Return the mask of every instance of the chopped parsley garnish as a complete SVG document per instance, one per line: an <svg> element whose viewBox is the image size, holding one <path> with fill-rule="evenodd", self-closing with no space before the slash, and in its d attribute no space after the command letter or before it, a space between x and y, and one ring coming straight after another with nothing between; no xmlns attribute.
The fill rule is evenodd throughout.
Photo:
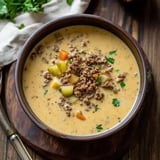
<svg viewBox="0 0 160 160"><path fill-rule="evenodd" d="M44 4L50 1L51 0L1 0L0 3L0 19L7 19L13 21L14 21L14 19L19 13L28 12L37 12L35 13L39 12L43 10L43 4Z"/></svg>
<svg viewBox="0 0 160 160"><path fill-rule="evenodd" d="M124 81L120 82L121 89L122 87L123 89L126 85Z"/></svg>
<svg viewBox="0 0 160 160"><path fill-rule="evenodd" d="M103 128L102 124L98 124L97 126L96 124L96 128L97 132L101 132L103 129Z"/></svg>
<svg viewBox="0 0 160 160"><path fill-rule="evenodd" d="M48 90L44 90L44 94L45 96L48 92Z"/></svg>
<svg viewBox="0 0 160 160"><path fill-rule="evenodd" d="M114 58L110 57L105 57L106 61L112 64L114 64L115 60Z"/></svg>
<svg viewBox="0 0 160 160"><path fill-rule="evenodd" d="M66 0L66 1L68 5L72 5L72 4L74 0Z"/></svg>
<svg viewBox="0 0 160 160"><path fill-rule="evenodd" d="M111 50L113 51L109 51L109 55L113 55L117 53L117 50Z"/></svg>
<svg viewBox="0 0 160 160"><path fill-rule="evenodd" d="M0 3L0 17L1 19L5 18L5 16L8 12L6 4L7 3L3 0L1 0Z"/></svg>
<svg viewBox="0 0 160 160"><path fill-rule="evenodd" d="M115 107L119 107L120 106L120 102L117 98L113 98L115 99L112 99L112 103Z"/></svg>
<svg viewBox="0 0 160 160"><path fill-rule="evenodd" d="M99 108L97 104L94 109L93 113L97 112L100 108Z"/></svg>

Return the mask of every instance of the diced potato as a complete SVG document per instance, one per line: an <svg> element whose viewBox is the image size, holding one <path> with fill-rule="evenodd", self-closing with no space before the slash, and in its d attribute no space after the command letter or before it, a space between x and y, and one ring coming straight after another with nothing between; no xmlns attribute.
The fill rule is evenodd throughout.
<svg viewBox="0 0 160 160"><path fill-rule="evenodd" d="M62 73L66 71L67 69L67 61L62 61L60 60L56 62L57 65Z"/></svg>
<svg viewBox="0 0 160 160"><path fill-rule="evenodd" d="M56 64L53 65L48 68L48 70L52 75L56 76L60 76L61 74L61 72L59 68Z"/></svg>
<svg viewBox="0 0 160 160"><path fill-rule="evenodd" d="M71 76L69 80L71 84L74 84L78 81L79 77L73 74L71 74Z"/></svg>
<svg viewBox="0 0 160 160"><path fill-rule="evenodd" d="M54 77L53 81L51 83L51 87L55 89L56 89L60 88L61 84L60 80L56 77Z"/></svg>
<svg viewBox="0 0 160 160"><path fill-rule="evenodd" d="M60 90L62 94L62 95L68 97L73 95L73 86L71 85L67 86L62 86L61 85Z"/></svg>

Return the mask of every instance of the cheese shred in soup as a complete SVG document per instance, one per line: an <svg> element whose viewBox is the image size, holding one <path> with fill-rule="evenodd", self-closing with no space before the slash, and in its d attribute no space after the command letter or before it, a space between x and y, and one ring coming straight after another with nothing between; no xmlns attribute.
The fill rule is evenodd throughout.
<svg viewBox="0 0 160 160"><path fill-rule="evenodd" d="M139 91L140 79L138 66L135 59L127 45L121 40L113 34L105 30L96 27L79 25L77 26L72 26L57 30L49 35L37 44L35 48L32 51L26 63L23 75L23 86L26 98L31 108L40 120L44 122L48 126L60 132L70 135L90 135L105 131L113 127L125 119L125 118L131 110L136 100Z"/></svg>

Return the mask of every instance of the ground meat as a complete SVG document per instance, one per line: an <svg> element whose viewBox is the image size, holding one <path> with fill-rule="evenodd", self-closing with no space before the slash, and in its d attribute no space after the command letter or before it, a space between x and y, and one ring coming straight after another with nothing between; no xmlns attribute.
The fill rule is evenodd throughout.
<svg viewBox="0 0 160 160"><path fill-rule="evenodd" d="M83 41L85 40L81 41L81 45L80 43L81 47L86 47L89 42L90 41Z"/></svg>
<svg viewBox="0 0 160 160"><path fill-rule="evenodd" d="M72 53L78 50L77 49L77 48L72 45L69 45L69 51Z"/></svg>
<svg viewBox="0 0 160 160"><path fill-rule="evenodd" d="M52 76L51 73L50 73L47 71L43 72L42 75L43 75L45 79L50 80L52 80Z"/></svg>
<svg viewBox="0 0 160 160"><path fill-rule="evenodd" d="M126 77L127 73L125 72L123 73L118 75L116 79L116 83L117 81L118 83L123 81Z"/></svg>
<svg viewBox="0 0 160 160"><path fill-rule="evenodd" d="M103 71L104 73L108 73L112 72L113 68L113 66L108 65Z"/></svg>
<svg viewBox="0 0 160 160"><path fill-rule="evenodd" d="M82 47L79 51L73 44L68 44L69 49L70 53L68 58L67 69L61 76L60 78L59 78L62 85L73 85L73 95L81 101L80 103L86 107L85 111L89 111L94 108L95 108L95 104L92 102L92 98L98 101L103 101L105 95L103 92L104 89L108 89L114 92L114 93L118 93L119 89L116 85L118 84L115 84L124 80L126 76L126 73L119 74L116 78L114 77L113 76L113 66L109 63L107 61L104 55L101 53L102 51L97 49L96 48L94 52L89 52L85 51L85 48L89 42L87 41L82 41L80 45ZM58 101L59 106L63 109L68 117L72 116L71 115L72 109L72 105L66 97L61 97L59 103ZM59 34L55 35L57 39L57 43L53 48L55 52L59 52L59 48L58 44L62 37ZM43 73L45 83L46 82L47 83L52 79L52 75L48 73L48 71ZM76 77L79 77L75 81L71 83L70 80L73 75ZM53 57L55 58L52 57L52 64L56 64L57 56ZM103 79L104 74L105 75L105 79L103 81ZM74 37L73 40L77 38L78 37ZM33 53L33 57L35 56Z"/></svg>
<svg viewBox="0 0 160 160"><path fill-rule="evenodd" d="M36 52L32 52L31 56L30 57L33 61L35 59L37 55L36 56Z"/></svg>
<svg viewBox="0 0 160 160"><path fill-rule="evenodd" d="M102 100L104 97L104 93L103 93L98 90L97 90L95 94L95 99L98 100Z"/></svg>
<svg viewBox="0 0 160 160"><path fill-rule="evenodd" d="M83 57L79 51L76 51L76 54L70 56L69 58L72 59L72 63L70 64L69 65L69 69L70 73L72 73L78 76L79 77L78 81L74 84L74 93L75 97L79 98L81 101L87 105L91 105L90 99L94 97L97 100L102 100L104 97L104 95L101 90L96 90L100 87L112 90L114 91L117 90L113 81L112 77L110 76L110 72L112 72L113 68L105 59L103 55L102 57L101 50L97 50L97 52L95 53L90 53L83 58ZM107 74L111 78L102 83L97 81L93 76L93 74L102 74L100 73ZM68 81L68 77L64 76L61 79L62 83L67 83ZM73 47L75 46L70 45L70 48L74 50L76 50L77 49Z"/></svg>
<svg viewBox="0 0 160 160"><path fill-rule="evenodd" d="M105 81L102 85L102 87L108 89L113 90L115 86L114 82L112 81L107 81L109 80Z"/></svg>
<svg viewBox="0 0 160 160"><path fill-rule="evenodd" d="M44 49L43 45L38 45L35 49L35 51L37 55L41 55L44 51Z"/></svg>
<svg viewBox="0 0 160 160"><path fill-rule="evenodd" d="M77 83L75 83L74 88L74 95L82 101L87 105L91 105L90 99L94 97L94 95L96 100L101 100L104 98L104 94L100 91L96 93L97 87L98 89L98 84L93 76L93 74L99 74L100 72L99 68L94 64L100 65L98 64L107 64L104 60L101 55L97 54L94 54L90 55L86 58L82 58L80 54L75 54L74 56L70 56L73 62L69 67L70 68L70 72L79 76ZM90 66L93 65L95 66Z"/></svg>
<svg viewBox="0 0 160 160"><path fill-rule="evenodd" d="M68 72L66 72L61 76L60 80L63 85L64 83L64 85L69 83L69 79L71 76L71 74L69 70Z"/></svg>
<svg viewBox="0 0 160 160"><path fill-rule="evenodd" d="M61 35L58 31L58 33L55 33L54 36L56 40L57 43L61 43L64 38L62 35L62 33Z"/></svg>
<svg viewBox="0 0 160 160"><path fill-rule="evenodd" d="M66 101L68 100L63 97L61 97L59 103L58 101L59 106L63 109L68 117L72 116L71 115L72 108L72 104L68 101Z"/></svg>
<svg viewBox="0 0 160 160"><path fill-rule="evenodd" d="M35 49L31 54L31 56L30 56L33 61L37 56L41 56L44 51L44 49L43 45L38 45Z"/></svg>
<svg viewBox="0 0 160 160"><path fill-rule="evenodd" d="M42 75L44 78L44 84L48 84L52 79L52 75L47 71L44 71L42 74Z"/></svg>
<svg viewBox="0 0 160 160"><path fill-rule="evenodd" d="M92 103L90 101L86 96L83 100L83 101L86 105L90 105Z"/></svg>
<svg viewBox="0 0 160 160"><path fill-rule="evenodd" d="M59 52L59 45L57 44L56 43L53 47L53 51L58 52Z"/></svg>

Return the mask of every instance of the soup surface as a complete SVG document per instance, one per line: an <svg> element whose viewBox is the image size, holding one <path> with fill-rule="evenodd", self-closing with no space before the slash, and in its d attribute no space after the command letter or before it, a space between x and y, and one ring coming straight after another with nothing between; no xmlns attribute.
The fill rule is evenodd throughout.
<svg viewBox="0 0 160 160"><path fill-rule="evenodd" d="M25 65L23 76L23 85L26 98L31 108L38 118L48 126L60 132L70 135L88 135L95 134L102 132L111 128L123 121L132 108L136 100L139 90L140 78L138 66L134 57L126 44L113 34L105 30L96 27L79 25L77 26L71 26L56 31L44 38L32 51Z"/></svg>

